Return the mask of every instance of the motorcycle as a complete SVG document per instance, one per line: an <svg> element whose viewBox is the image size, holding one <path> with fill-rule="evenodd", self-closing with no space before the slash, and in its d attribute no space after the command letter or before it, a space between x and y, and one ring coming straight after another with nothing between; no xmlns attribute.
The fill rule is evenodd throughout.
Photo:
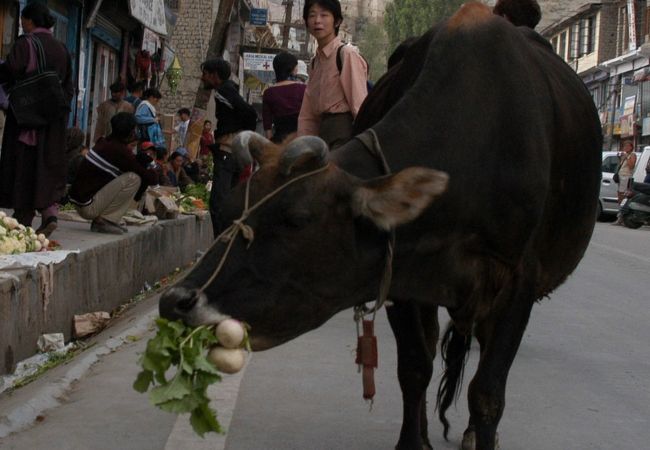
<svg viewBox="0 0 650 450"><path fill-rule="evenodd" d="M620 210L620 214L623 224L627 227L633 229L637 229L646 224L650 224L650 184L633 182L627 197L621 203Z"/></svg>

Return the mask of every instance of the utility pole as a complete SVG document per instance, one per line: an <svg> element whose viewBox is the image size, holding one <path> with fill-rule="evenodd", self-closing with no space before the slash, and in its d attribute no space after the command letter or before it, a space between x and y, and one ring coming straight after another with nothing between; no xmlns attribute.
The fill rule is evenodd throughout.
<svg viewBox="0 0 650 450"><path fill-rule="evenodd" d="M206 59L210 59L221 55L226 41L226 33L228 29L231 11L235 2L234 0L221 0L219 5L207 51ZM196 95L194 106L201 109L206 109L211 94L211 90L199 88Z"/></svg>
<svg viewBox="0 0 650 450"><path fill-rule="evenodd" d="M285 18L283 31L282 36L282 49L288 49L289 33L290 27L292 20L292 16L293 0L285 0L281 3L285 6Z"/></svg>

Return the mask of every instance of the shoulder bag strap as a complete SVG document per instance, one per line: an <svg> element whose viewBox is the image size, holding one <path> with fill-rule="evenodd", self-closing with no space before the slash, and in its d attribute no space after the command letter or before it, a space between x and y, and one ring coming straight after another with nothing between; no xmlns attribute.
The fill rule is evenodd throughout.
<svg viewBox="0 0 650 450"><path fill-rule="evenodd" d="M46 70L46 66L45 53L42 44L40 40L37 36L32 34L30 40L34 47L36 51L37 61L37 72L41 73Z"/></svg>
<svg viewBox="0 0 650 450"><path fill-rule="evenodd" d="M618 173L625 163L629 157L630 156L629 154L622 158L618 165L617 169L616 169L615 173Z"/></svg>

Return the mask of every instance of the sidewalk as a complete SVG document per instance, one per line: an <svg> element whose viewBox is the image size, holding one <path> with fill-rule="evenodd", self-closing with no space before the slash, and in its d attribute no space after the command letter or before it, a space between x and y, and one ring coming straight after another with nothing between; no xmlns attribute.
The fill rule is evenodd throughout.
<svg viewBox="0 0 650 450"><path fill-rule="evenodd" d="M195 260L197 251L207 248L212 240L212 230L209 217L181 216L177 219L160 221L152 225L131 226L128 233L119 236L94 233L89 230L89 224L61 221L52 238L59 242L64 250L80 250L71 254L58 264L29 269L3 270L0 274L0 316L4 319L0 331L0 375L13 372L16 363L35 354L37 338L42 334L60 332L64 333L66 342L71 339L72 315L98 311L111 311L142 291L145 283L152 285L162 277Z"/></svg>
<svg viewBox="0 0 650 450"><path fill-rule="evenodd" d="M16 450L43 450L54 448L61 450L219 450L224 448L226 436L210 433L203 439L194 434L187 415L178 416L161 411L150 404L146 395L137 393L131 386L140 368L137 362L149 338L154 337L153 320L157 315L158 294L143 301L128 311L109 328L92 339L94 345L71 361L48 372L32 383L10 394L0 395L0 448ZM244 370L238 374L223 377L223 381L212 386L209 393L220 422L226 430L229 425Z"/></svg>

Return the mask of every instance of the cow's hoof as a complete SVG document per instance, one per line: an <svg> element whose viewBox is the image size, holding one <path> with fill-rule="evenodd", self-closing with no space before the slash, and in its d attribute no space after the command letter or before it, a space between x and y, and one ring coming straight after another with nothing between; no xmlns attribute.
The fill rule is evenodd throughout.
<svg viewBox="0 0 650 450"><path fill-rule="evenodd" d="M464 434L462 442L459 450L476 450L476 437L474 431L467 430ZM495 441L494 450L500 450L498 432L495 435Z"/></svg>

